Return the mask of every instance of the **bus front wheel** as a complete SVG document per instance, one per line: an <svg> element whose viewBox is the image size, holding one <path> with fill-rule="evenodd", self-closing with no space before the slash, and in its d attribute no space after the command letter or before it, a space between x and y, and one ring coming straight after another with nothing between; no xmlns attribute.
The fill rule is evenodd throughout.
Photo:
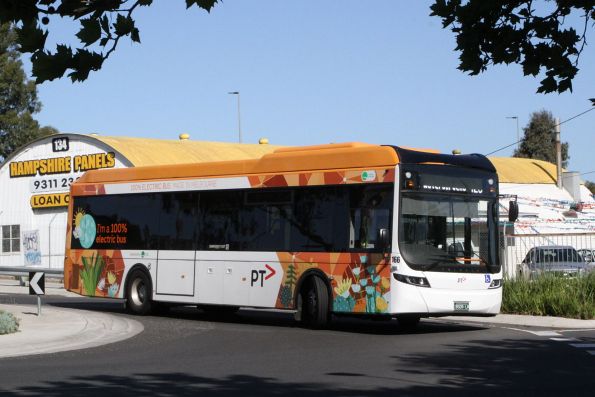
<svg viewBox="0 0 595 397"><path fill-rule="evenodd" d="M301 290L301 317L303 324L310 328L317 329L325 327L329 320L329 301L327 288L324 282L318 277L314 276L309 279Z"/></svg>
<svg viewBox="0 0 595 397"><path fill-rule="evenodd" d="M126 306L129 312L140 315L148 314L151 310L152 305L151 298L151 282L149 277L143 270L134 270L128 280L126 294Z"/></svg>

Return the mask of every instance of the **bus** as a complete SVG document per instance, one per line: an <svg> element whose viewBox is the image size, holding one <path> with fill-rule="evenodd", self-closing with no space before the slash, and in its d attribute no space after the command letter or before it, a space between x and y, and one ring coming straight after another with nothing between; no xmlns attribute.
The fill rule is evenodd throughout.
<svg viewBox="0 0 595 397"><path fill-rule="evenodd" d="M333 315L356 315L399 320L402 325L414 325L423 317L452 315L495 316L501 307L503 273L499 258L498 215L498 178L493 164L482 154L450 155L435 151L359 143L344 143L312 146L282 148L254 160L155 166L89 171L71 185L64 269L65 288L81 295L124 299L129 312L141 315L170 304L194 305L211 310L231 311L241 307L287 310L308 327L324 327Z"/></svg>

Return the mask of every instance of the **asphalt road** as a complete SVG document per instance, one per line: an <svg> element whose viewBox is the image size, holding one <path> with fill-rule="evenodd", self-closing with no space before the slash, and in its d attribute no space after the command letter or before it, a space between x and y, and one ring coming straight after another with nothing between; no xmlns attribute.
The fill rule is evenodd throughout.
<svg viewBox="0 0 595 397"><path fill-rule="evenodd" d="M66 395L111 397L117 395L206 396L244 395L301 396L485 396L595 396L595 356L577 344L595 344L595 331L558 331L554 334L542 329L515 330L500 326L482 326L424 319L414 331L403 330L394 323L340 318L327 330L307 330L296 326L291 315L267 312L245 311L226 316L207 315L193 308L182 307L162 316L134 317L144 324L145 331L126 341L91 349L44 355L0 359L0 396L62 396ZM55 306L91 309L126 316L121 304L113 301L48 297L44 301ZM33 303L30 297L14 295L14 299L20 303Z"/></svg>

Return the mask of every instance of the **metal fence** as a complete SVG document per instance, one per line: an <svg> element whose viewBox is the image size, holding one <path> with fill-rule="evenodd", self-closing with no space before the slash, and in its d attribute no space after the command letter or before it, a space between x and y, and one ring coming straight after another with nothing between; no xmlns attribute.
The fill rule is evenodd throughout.
<svg viewBox="0 0 595 397"><path fill-rule="evenodd" d="M28 275L28 271L44 271L48 276L57 277L63 273L66 232L66 213L56 212L47 216L45 220L35 227L28 224L19 224L21 232L26 231L36 231L38 239L34 245L37 249L32 251L38 251L35 257L39 259L39 263L33 264L29 264L26 257L28 251L27 240L23 233L18 243L19 249L8 252L2 252L0 255L0 275L7 275L20 277Z"/></svg>
<svg viewBox="0 0 595 397"><path fill-rule="evenodd" d="M590 269L595 258L595 233L567 233L565 234L515 234L505 235L502 242L501 257L504 275L509 278L514 278L519 276L528 277L532 272L539 271L569 272L574 268L579 269Z"/></svg>

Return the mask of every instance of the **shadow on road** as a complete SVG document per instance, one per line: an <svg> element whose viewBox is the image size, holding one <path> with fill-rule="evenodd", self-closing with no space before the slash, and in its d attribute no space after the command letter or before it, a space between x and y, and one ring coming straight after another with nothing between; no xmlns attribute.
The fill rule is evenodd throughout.
<svg viewBox="0 0 595 397"><path fill-rule="evenodd" d="M593 361L586 355L578 354L572 358L577 367L557 367L556 362L568 362L568 356L563 361L561 356L570 354L560 343L556 345L546 340L514 339L497 342L478 340L467 342L463 345L447 345L442 351L417 354L393 355L394 368L383 369L380 375L367 367L363 361L357 371L334 371L318 374L317 378L323 378L325 382L303 382L283 380L269 377L236 374L218 378L176 371L157 373L131 373L127 376L111 375L75 376L65 381L47 381L42 384L10 390L0 390L1 396L47 396L102 396L136 395L141 396L300 396L330 397L341 396L367 396L371 397L396 396L443 396L450 397L473 396L540 396L592 396L592 379L584 374L593 372ZM208 363L197 362L197 366L187 372L200 372L202 368L208 368ZM308 371L305 367L294 371ZM254 368L246 368L249 373Z"/></svg>
<svg viewBox="0 0 595 397"><path fill-rule="evenodd" d="M212 323L289 328L301 327L294 319L293 314L289 313L243 309L235 313L206 312L198 309L194 306L175 306L160 314L144 317L133 316L137 320L141 321L148 318L166 318L193 321L200 321ZM396 320L373 320L354 317L336 316L327 329L333 331L351 333L377 335L422 334L455 332L478 331L488 328L487 326L437 322L430 319L421 321L417 327L412 329L400 327ZM106 299L83 298L79 300L55 301L50 304L57 307L87 310L108 313L128 315L122 302Z"/></svg>
<svg viewBox="0 0 595 397"><path fill-rule="evenodd" d="M99 349L85 351L89 360L87 364L72 363L76 353L43 356L26 362L19 358L3 360L0 369L0 395L9 397L24 396L147 396L253 396L306 397L367 396L371 397L430 396L460 397L465 396L521 396L526 397L573 396L592 396L595 361L586 351L547 338L514 334L487 330L459 335L455 332L482 330L472 327L423 320L413 337L384 337L407 332L392 323L340 318L326 335L307 335L290 341L303 341L276 355L273 350L262 356L250 345L235 340L227 346L212 335L189 339L181 354L172 356L139 340L133 346L128 344L130 355L112 356L117 345L112 346L111 355ZM165 318L191 325L200 322L268 327L295 327L291 315L246 310L234 315L219 319L189 307L174 308ZM93 300L53 300L52 305L123 314L123 306L114 301ZM269 340L260 333L246 333L254 344ZM352 338L337 338L332 332L354 333ZM439 333L439 342L422 334ZM162 317L137 317L151 323ZM242 331L231 333L221 335L241 338ZM31 387L21 385L32 378ZM42 371L48 371L54 375L44 375ZM19 386L6 389L11 383Z"/></svg>

